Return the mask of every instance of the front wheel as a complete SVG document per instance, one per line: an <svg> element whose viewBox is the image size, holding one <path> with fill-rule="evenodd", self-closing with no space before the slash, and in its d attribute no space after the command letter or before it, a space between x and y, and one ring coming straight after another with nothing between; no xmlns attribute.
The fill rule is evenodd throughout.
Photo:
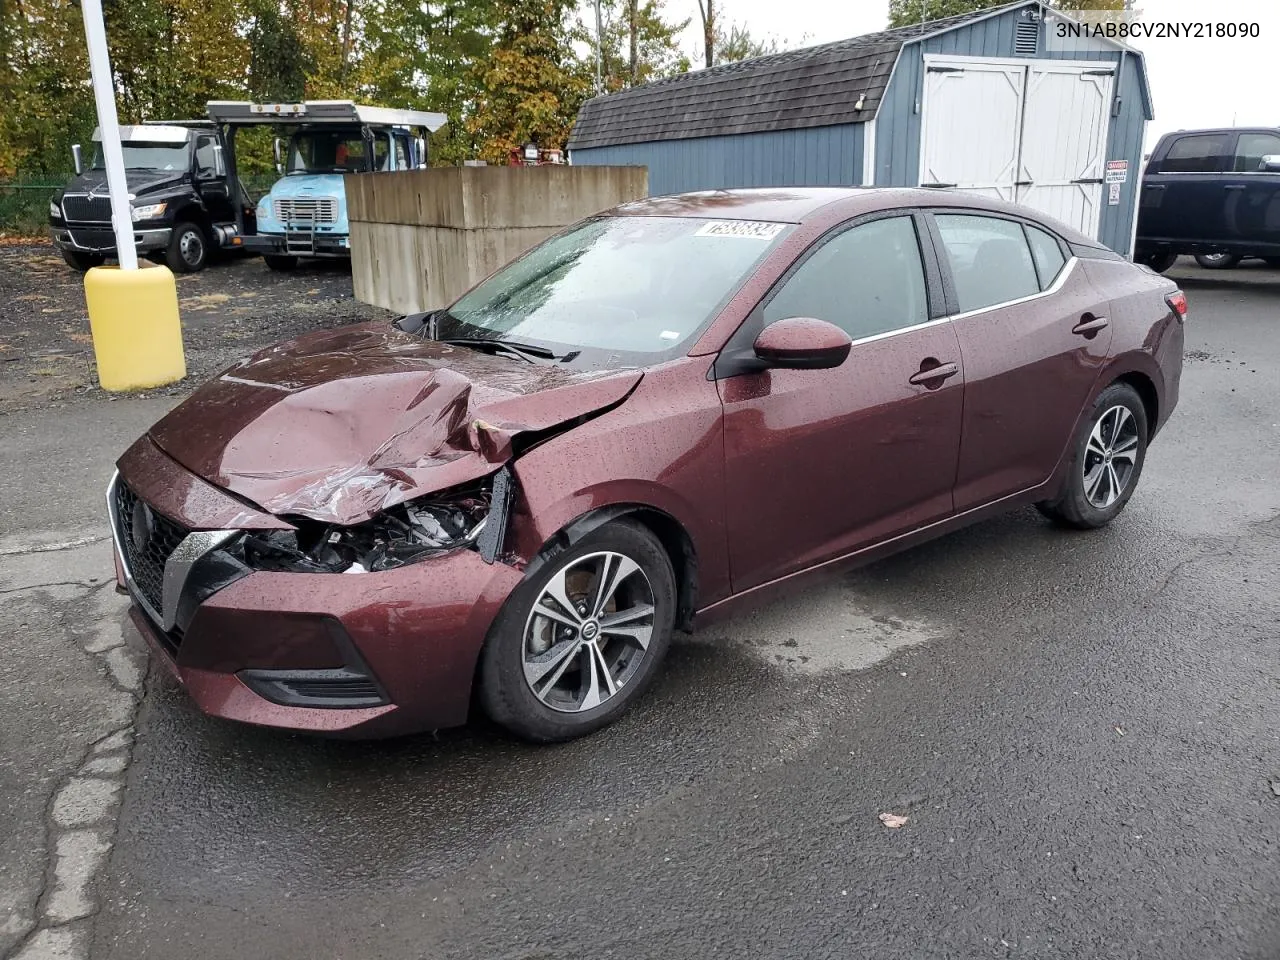
<svg viewBox="0 0 1280 960"><path fill-rule="evenodd" d="M1149 427L1143 402L1133 388L1123 383L1113 383L1101 393L1078 433L1064 488L1058 500L1040 502L1036 506L1043 514L1061 524L1081 529L1094 529L1104 526L1123 510L1137 485L1145 460Z"/></svg>
<svg viewBox="0 0 1280 960"><path fill-rule="evenodd" d="M1195 260L1203 269L1231 269L1238 265L1242 258L1236 255L1221 253L1216 254L1200 254L1195 256Z"/></svg>
<svg viewBox="0 0 1280 960"><path fill-rule="evenodd" d="M204 269L208 255L208 244L203 230L196 224L189 222L179 222L173 229L170 243L165 253L165 263L175 273L193 273Z"/></svg>
<svg viewBox="0 0 1280 960"><path fill-rule="evenodd" d="M623 520L605 524L571 547L548 558L540 569L515 589L492 626L481 657L480 699L489 717L518 736L534 742L564 741L590 733L614 721L653 679L670 642L676 610L676 585L671 563L659 540L642 525Z"/></svg>
<svg viewBox="0 0 1280 960"><path fill-rule="evenodd" d="M68 265L81 272L86 272L91 269L103 265L105 257L101 255L66 249L62 249L61 253L64 260Z"/></svg>
<svg viewBox="0 0 1280 960"><path fill-rule="evenodd" d="M288 272L294 270L298 264L298 258L295 256L264 254L263 258L266 265L270 270L280 272Z"/></svg>

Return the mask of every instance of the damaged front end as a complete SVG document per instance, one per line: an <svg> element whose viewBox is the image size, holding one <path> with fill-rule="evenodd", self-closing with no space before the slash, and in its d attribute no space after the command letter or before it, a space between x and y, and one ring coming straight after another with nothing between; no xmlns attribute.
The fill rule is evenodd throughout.
<svg viewBox="0 0 1280 960"><path fill-rule="evenodd" d="M286 517L295 529L250 531L238 542L239 557L250 569L283 572L353 574L384 571L463 549L475 549L487 563L493 563L501 555L510 501L511 473L506 466L493 475L476 482L393 505L365 522L351 525L328 523L305 517Z"/></svg>

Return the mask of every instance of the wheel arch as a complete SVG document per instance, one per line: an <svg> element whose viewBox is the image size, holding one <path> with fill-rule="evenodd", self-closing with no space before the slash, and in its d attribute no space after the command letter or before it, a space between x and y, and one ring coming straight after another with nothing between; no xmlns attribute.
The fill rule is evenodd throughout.
<svg viewBox="0 0 1280 960"><path fill-rule="evenodd" d="M657 538L667 554L675 575L677 593L676 628L691 633L698 592L698 558L693 539L683 524L671 514L657 507L642 503L616 503L589 510L561 527L544 541L527 565L526 575L533 573L543 564L609 522L626 519L643 526Z"/></svg>
<svg viewBox="0 0 1280 960"><path fill-rule="evenodd" d="M1122 374L1114 378L1108 385L1119 383L1125 384L1133 388L1142 401L1147 420L1148 430L1148 441L1153 436L1159 423L1160 403L1159 393L1153 380L1146 373L1134 370Z"/></svg>

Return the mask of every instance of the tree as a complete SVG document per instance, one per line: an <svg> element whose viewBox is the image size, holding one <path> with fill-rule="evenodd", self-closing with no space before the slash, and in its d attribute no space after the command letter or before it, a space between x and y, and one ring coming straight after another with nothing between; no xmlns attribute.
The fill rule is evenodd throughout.
<svg viewBox="0 0 1280 960"><path fill-rule="evenodd" d="M698 6L703 33L703 40L705 67L709 68L714 65L715 57L717 20L714 0L698 0Z"/></svg>
<svg viewBox="0 0 1280 960"><path fill-rule="evenodd" d="M680 36L690 23L688 19L679 22L666 20L661 0L601 0L601 69L604 91L612 92L690 70L689 58L680 50ZM593 57L595 44L594 4L589 2L583 12L580 30L592 38Z"/></svg>
<svg viewBox="0 0 1280 960"><path fill-rule="evenodd" d="M591 67L574 52L574 43L586 40L578 26L569 24L575 0L509 0L502 4L493 47L472 72L480 87L474 109L465 124L476 140L479 158L498 163L506 162L512 152L530 140L543 148L562 148L581 104L592 91Z"/></svg>
<svg viewBox="0 0 1280 960"><path fill-rule="evenodd" d="M726 31L717 26L715 41L715 59L717 63L728 63L751 59L780 52L789 44L785 45L776 38L772 37L759 40L753 37L746 26L732 23Z"/></svg>
<svg viewBox="0 0 1280 960"><path fill-rule="evenodd" d="M889 0L889 27L898 27L953 16L1004 4L1005 0ZM1124 9L1124 0L1055 0L1051 5L1064 10L1107 10L1118 11Z"/></svg>

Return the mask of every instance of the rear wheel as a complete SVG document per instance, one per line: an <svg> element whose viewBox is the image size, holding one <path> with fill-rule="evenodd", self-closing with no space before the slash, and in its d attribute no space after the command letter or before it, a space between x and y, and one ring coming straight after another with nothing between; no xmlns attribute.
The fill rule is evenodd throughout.
<svg viewBox="0 0 1280 960"><path fill-rule="evenodd" d="M63 249L61 253L64 260L68 265L81 272L86 272L90 269L102 265L105 261L105 256L97 254L88 253L72 250Z"/></svg>
<svg viewBox="0 0 1280 960"><path fill-rule="evenodd" d="M1195 256L1196 261L1203 269L1228 269L1233 268L1239 264L1242 258L1236 255L1221 253L1219 254L1200 254Z"/></svg>
<svg viewBox="0 0 1280 960"><path fill-rule="evenodd" d="M266 265L270 270L281 272L286 272L294 270L298 264L298 259L296 256L264 254L263 258Z"/></svg>
<svg viewBox="0 0 1280 960"><path fill-rule="evenodd" d="M1105 525L1123 510L1135 488L1144 465L1149 425L1142 400L1133 388L1123 383L1113 383L1101 393L1079 431L1062 493L1057 500L1036 504L1041 513L1062 524L1080 529L1094 529Z"/></svg>
<svg viewBox="0 0 1280 960"><path fill-rule="evenodd" d="M654 678L669 644L676 610L676 587L671 563L659 540L643 526L623 520L601 526L572 547L549 558L542 568L515 588L491 629L481 658L480 699L489 717L520 737L537 742L565 741L594 731L615 720Z"/></svg>
<svg viewBox="0 0 1280 960"><path fill-rule="evenodd" d="M1158 273L1164 273L1176 263L1177 259L1177 254L1171 253L1158 253L1147 256L1143 262L1153 270Z"/></svg>
<svg viewBox="0 0 1280 960"><path fill-rule="evenodd" d="M208 243L203 231L197 224L190 222L179 222L173 229L170 243L165 254L165 263L174 273L194 273L204 268L208 257Z"/></svg>

